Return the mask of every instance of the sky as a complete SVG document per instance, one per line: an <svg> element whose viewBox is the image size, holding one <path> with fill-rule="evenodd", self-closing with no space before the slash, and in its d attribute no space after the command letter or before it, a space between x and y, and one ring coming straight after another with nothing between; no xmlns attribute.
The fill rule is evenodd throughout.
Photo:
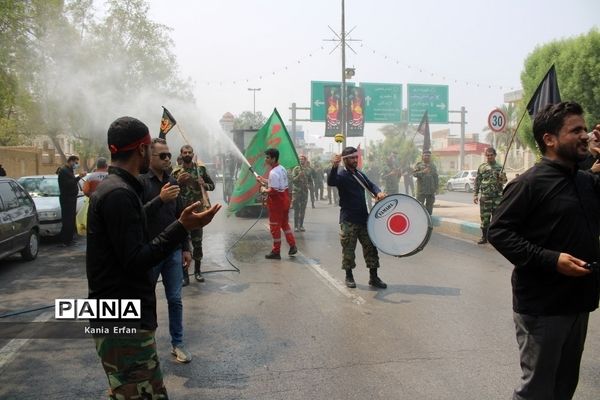
<svg viewBox="0 0 600 400"><path fill-rule="evenodd" d="M520 89L520 77L525 59L536 47L551 41L580 35L600 25L594 20L600 15L600 1L512 0L499 1L473 0L442 1L422 0L411 2L399 0L345 0L346 31L353 29L350 35L352 50L346 50L346 66L356 68L355 82L399 83L404 86L404 108L406 108L406 85L410 83L449 85L449 110L459 110L462 105L468 110L466 133L479 132L487 125L488 114L503 103L504 93ZM261 88L256 94L256 110L268 116L276 107L287 124L291 114L289 108L294 101L298 107L308 107L311 99L311 81L341 81L341 52L334 42L326 41L335 37L330 28L339 33L341 29L341 0L220 0L216 1L150 0L150 19L170 27L175 46L173 50L182 77L190 77L195 84L194 92L199 110L207 120L207 126L214 126L226 111L236 115L253 110L253 93L247 88ZM328 150L334 149L333 138L323 138L325 127L323 122L299 122L304 128L306 140ZM365 138L349 138L348 145L380 139L379 124L366 123ZM431 130L450 128L453 134L460 134L460 125L434 125ZM309 111L298 111L298 118L309 118ZM459 114L450 114L450 120L458 120Z"/></svg>

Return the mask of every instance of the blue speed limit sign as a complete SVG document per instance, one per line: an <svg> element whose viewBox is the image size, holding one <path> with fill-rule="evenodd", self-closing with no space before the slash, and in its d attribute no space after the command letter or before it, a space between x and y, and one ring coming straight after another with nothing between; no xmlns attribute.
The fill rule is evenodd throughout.
<svg viewBox="0 0 600 400"><path fill-rule="evenodd" d="M502 110L498 109L494 109L488 116L488 125L490 129L494 132L500 132L504 130L506 126L506 116Z"/></svg>

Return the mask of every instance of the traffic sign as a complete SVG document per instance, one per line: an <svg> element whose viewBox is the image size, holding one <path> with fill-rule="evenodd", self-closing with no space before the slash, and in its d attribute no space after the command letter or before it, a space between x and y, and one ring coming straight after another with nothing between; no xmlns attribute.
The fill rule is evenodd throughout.
<svg viewBox="0 0 600 400"><path fill-rule="evenodd" d="M506 116L501 109L495 109L491 111L488 117L488 125L490 129L494 132L501 132L505 130L506 124Z"/></svg>
<svg viewBox="0 0 600 400"><path fill-rule="evenodd" d="M360 87L364 89L365 99L365 123L397 123L401 121L402 105L402 84L364 83L360 82Z"/></svg>
<svg viewBox="0 0 600 400"><path fill-rule="evenodd" d="M448 85L442 85L407 84L408 102L408 107L409 123L419 123L421 120L425 111L428 111L429 124L448 124Z"/></svg>
<svg viewBox="0 0 600 400"><path fill-rule="evenodd" d="M311 98L310 117L311 121L325 121L326 111L325 90L325 86L335 86L339 87L341 93L341 82L325 81L311 81ZM346 87L353 87L355 83L351 82L346 82Z"/></svg>

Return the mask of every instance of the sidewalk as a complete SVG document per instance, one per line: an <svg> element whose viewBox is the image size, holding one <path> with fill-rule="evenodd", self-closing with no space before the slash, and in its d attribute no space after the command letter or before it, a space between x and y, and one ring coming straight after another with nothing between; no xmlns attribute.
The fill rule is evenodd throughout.
<svg viewBox="0 0 600 400"><path fill-rule="evenodd" d="M477 241L481 237L479 205L453 202L436 199L434 206L432 218L435 232L443 233L454 236L460 237L467 240Z"/></svg>

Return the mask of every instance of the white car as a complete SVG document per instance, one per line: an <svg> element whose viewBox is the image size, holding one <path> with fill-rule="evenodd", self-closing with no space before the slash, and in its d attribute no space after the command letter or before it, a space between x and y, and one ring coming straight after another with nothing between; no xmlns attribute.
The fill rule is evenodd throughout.
<svg viewBox="0 0 600 400"><path fill-rule="evenodd" d="M59 196L58 175L39 175L37 176L27 176L19 178L17 181L32 197L36 207L40 225L40 236L54 236L59 234L62 228L60 203ZM84 195L82 191L81 181L79 181L79 190L76 208L78 212L84 203Z"/></svg>
<svg viewBox="0 0 600 400"><path fill-rule="evenodd" d="M447 181L446 187L448 191L459 190L463 190L467 192L472 192L474 188L475 180L477 174L477 170L464 170L459 172Z"/></svg>

